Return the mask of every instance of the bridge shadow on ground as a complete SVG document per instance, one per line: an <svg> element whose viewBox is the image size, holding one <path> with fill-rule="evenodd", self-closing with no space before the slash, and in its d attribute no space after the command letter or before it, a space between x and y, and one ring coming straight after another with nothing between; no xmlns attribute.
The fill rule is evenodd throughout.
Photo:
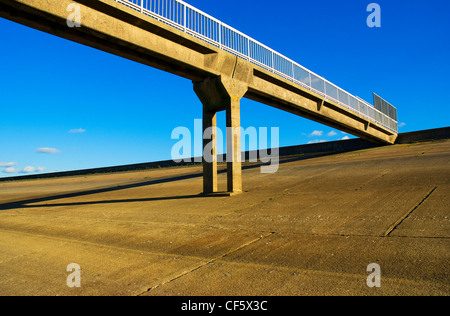
<svg viewBox="0 0 450 316"><path fill-rule="evenodd" d="M24 208L35 208L46 207L69 206L90 205L103 204L125 203L138 202L146 202L168 200L175 200L196 198L205 197L218 197L225 196L220 194L207 196L201 194L193 195L171 196L133 199L111 200L89 201L43 204L34 205L37 203L47 202L57 200L98 194L142 187L155 185L165 183L185 180L203 177L203 172L198 172L190 174L166 177L133 183L86 190L35 197L0 204L0 210L4 210ZM279 164L280 164L337 154L334 152L326 152L322 153L310 154L284 157L280 157ZM245 163L242 167L243 170L258 168L264 165L269 165L266 163L257 162L259 163ZM218 173L227 173L226 167L218 171Z"/></svg>

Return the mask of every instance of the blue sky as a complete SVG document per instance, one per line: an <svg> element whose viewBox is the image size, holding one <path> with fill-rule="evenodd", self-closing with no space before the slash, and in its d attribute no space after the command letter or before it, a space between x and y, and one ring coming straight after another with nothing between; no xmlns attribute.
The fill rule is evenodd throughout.
<svg viewBox="0 0 450 316"><path fill-rule="evenodd" d="M91 168L171 159L171 148L178 141L171 139L172 130L179 126L194 128L194 119L201 119L203 107L193 91L191 82L182 78L22 26L0 18L1 49L0 88L0 177L37 173ZM375 1L356 0L337 1L333 0L280 0L276 1L260 0L236 1L187 0L193 5L285 55L348 91L372 103L372 92L375 92L397 107L401 132L449 126L450 104L449 82L450 64L450 2L442 0L419 1L389 0L376 1L381 6L381 28L369 28L366 23L368 4ZM291 114L245 99L241 103L241 123L243 127L280 127L280 147L312 142L336 140L351 136ZM219 128L225 126L225 113L218 113Z"/></svg>

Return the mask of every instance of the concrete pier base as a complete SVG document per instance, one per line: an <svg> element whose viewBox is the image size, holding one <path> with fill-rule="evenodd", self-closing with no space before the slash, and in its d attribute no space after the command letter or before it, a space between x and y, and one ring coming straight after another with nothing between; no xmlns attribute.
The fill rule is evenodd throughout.
<svg viewBox="0 0 450 316"><path fill-rule="evenodd" d="M227 194L237 194L242 193L242 178L241 151L240 101L247 91L248 87L245 83L223 76L210 78L200 82L194 82L194 90L201 101L203 105L203 129L204 133L203 170L203 194L210 194L218 193L217 172L216 112L226 110L227 138Z"/></svg>

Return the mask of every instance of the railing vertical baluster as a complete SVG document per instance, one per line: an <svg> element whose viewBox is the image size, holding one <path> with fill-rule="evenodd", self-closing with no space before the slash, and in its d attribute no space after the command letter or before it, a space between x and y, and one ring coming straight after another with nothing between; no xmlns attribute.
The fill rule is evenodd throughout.
<svg viewBox="0 0 450 316"><path fill-rule="evenodd" d="M184 32L186 32L187 20L187 8L185 4L183 4L183 24Z"/></svg>
<svg viewBox="0 0 450 316"><path fill-rule="evenodd" d="M274 51L271 51L272 55L272 72L275 72L274 59Z"/></svg>
<svg viewBox="0 0 450 316"><path fill-rule="evenodd" d="M294 70L294 63L290 63L292 64L292 81L295 81Z"/></svg>
<svg viewBox="0 0 450 316"><path fill-rule="evenodd" d="M223 43L221 42L223 41L222 36L222 28L223 30L222 22L220 22L219 25L219 46L222 50Z"/></svg>

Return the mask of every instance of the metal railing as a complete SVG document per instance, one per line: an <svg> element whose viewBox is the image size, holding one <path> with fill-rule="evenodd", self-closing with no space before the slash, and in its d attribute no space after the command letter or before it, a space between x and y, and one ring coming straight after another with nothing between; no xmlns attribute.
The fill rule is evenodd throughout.
<svg viewBox="0 0 450 316"><path fill-rule="evenodd" d="M297 84L322 96L326 99L336 103L366 118L372 122L380 125L398 134L398 125L396 120L376 109L369 103L347 92L320 76L263 44L194 7L180 0L114 0L124 5L174 27L231 53Z"/></svg>

